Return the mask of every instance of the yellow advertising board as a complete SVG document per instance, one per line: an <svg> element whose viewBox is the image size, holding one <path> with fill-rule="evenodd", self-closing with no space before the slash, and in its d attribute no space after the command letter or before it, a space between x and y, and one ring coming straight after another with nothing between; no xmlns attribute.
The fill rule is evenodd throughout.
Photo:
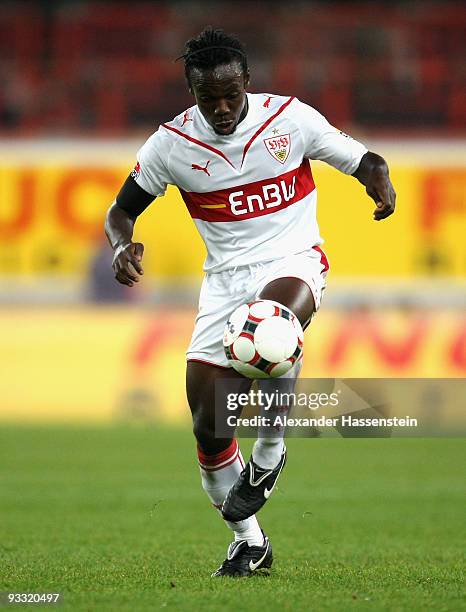
<svg viewBox="0 0 466 612"><path fill-rule="evenodd" d="M439 167L395 161L391 163L391 175L398 194L397 214L384 222L372 221L373 204L357 181L319 163L312 165L319 195L318 217L333 276L397 277L432 276L465 277L466 270L466 164ZM129 172L130 163L84 165L82 161L46 162L36 163L0 161L0 275L63 275L84 278L98 250L104 247L103 226L105 212ZM145 244L145 268L149 277L166 278L200 275L205 253L204 246L176 189L170 186L165 196L153 203L137 222L136 238Z"/></svg>
<svg viewBox="0 0 466 612"><path fill-rule="evenodd" d="M90 307L0 309L0 331L2 339L2 363L0 381L0 420L19 421L106 422L122 419L154 419L181 423L190 419L185 394L185 352L192 331L195 313L190 310L159 309L147 310L124 307ZM303 377L463 377L466 373L466 321L463 313L451 310L429 311L367 310L348 313L339 310L323 309L306 332Z"/></svg>

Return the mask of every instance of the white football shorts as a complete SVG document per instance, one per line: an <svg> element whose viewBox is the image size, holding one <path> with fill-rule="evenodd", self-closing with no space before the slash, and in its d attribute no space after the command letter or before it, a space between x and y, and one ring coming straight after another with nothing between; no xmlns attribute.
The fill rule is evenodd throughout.
<svg viewBox="0 0 466 612"><path fill-rule="evenodd" d="M316 310L320 307L322 295L326 285L326 278L329 265L324 252L317 246L306 251L271 261L241 266L221 272L206 274L202 283L199 300L199 308L190 345L187 351L187 360L203 362L226 368L230 367L227 360L222 343L224 327L230 315L238 306L255 300L264 287L273 280L284 277L294 277L303 280L309 287L314 298Z"/></svg>

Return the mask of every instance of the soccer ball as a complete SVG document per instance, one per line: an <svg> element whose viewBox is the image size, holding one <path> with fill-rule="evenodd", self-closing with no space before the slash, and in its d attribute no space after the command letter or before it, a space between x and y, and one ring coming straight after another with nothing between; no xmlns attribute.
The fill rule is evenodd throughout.
<svg viewBox="0 0 466 612"><path fill-rule="evenodd" d="M223 343L227 358L231 366L237 371L246 377L255 379L281 376L287 372L302 355L303 345L303 332L300 322L291 310L276 302L269 300L260 300L244 304L233 311L226 324L224 332Z"/></svg>

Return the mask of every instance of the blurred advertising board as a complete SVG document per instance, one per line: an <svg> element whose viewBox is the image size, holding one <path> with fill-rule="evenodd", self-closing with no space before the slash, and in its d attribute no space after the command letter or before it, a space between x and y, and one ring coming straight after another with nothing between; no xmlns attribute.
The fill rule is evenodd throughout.
<svg viewBox="0 0 466 612"><path fill-rule="evenodd" d="M342 276L390 277L439 276L454 278L466 276L466 149L437 165L436 159L442 159L441 149L427 161L419 154L407 157L401 145L388 155L392 178L398 194L397 214L381 224L372 220L373 205L358 182L320 163L312 164L319 195L318 217L333 275ZM113 144L113 155L96 143L88 143L78 156L72 142L53 155L45 145L34 153L24 154L25 145L13 155L5 144L0 146L0 276L11 275L27 278L39 275L84 278L97 251L104 247L103 224L105 212L134 164L134 155L139 145L121 147L121 152L115 155L118 143ZM170 186L165 197L159 199L137 221L136 239L146 243L145 265L147 277L164 279L200 275L205 252L202 242L176 189ZM376 150L384 151L383 143Z"/></svg>
<svg viewBox="0 0 466 612"><path fill-rule="evenodd" d="M2 339L1 397L0 420L18 421L102 422L139 419L186 422L189 414L185 396L185 352L192 331L195 313L192 309L185 310L154 308L73 306L49 308L0 308L0 331ZM357 310L322 309L306 332L304 365L301 376L305 378L343 377L366 378L458 378L466 375L466 320L461 310L407 310L378 308Z"/></svg>

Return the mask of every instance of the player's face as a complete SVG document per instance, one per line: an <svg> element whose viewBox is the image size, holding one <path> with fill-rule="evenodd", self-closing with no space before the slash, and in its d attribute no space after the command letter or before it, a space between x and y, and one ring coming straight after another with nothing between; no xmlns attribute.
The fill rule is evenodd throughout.
<svg viewBox="0 0 466 612"><path fill-rule="evenodd" d="M232 63L219 66L213 70L204 70L193 68L190 73L190 89L195 97L199 109L207 121L218 135L228 135L234 132L239 122L246 116L247 108L246 88L249 83L249 75L244 73L239 62Z"/></svg>

